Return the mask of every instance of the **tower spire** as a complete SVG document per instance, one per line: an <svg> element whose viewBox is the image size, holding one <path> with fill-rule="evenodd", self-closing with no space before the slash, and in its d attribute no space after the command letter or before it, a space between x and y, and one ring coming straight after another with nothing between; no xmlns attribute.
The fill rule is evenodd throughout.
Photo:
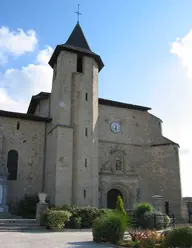
<svg viewBox="0 0 192 248"><path fill-rule="evenodd" d="M79 7L79 3L78 5L78 9L75 13L77 14L77 22L79 25L79 16L83 14L81 12L80 14Z"/></svg>

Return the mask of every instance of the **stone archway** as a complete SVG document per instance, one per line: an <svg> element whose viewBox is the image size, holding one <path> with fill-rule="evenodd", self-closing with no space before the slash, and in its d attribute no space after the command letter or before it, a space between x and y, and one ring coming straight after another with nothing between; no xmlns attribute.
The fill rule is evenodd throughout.
<svg viewBox="0 0 192 248"><path fill-rule="evenodd" d="M108 191L107 194L107 208L111 209L115 209L116 207L117 197L120 196L121 196L122 200L123 198L123 196L121 192L117 189L112 189Z"/></svg>

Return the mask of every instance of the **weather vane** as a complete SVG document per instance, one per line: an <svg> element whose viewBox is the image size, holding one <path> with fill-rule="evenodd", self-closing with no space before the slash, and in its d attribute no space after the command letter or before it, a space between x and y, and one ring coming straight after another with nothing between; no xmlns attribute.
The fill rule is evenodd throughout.
<svg viewBox="0 0 192 248"><path fill-rule="evenodd" d="M78 5L78 11L74 13L78 14L77 15L77 23L79 23L79 16L83 14L79 12L79 3Z"/></svg>

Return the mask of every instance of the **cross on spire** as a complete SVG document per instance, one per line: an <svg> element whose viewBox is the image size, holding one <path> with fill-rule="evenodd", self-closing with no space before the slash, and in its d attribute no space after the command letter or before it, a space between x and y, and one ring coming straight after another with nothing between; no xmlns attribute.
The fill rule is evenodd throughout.
<svg viewBox="0 0 192 248"><path fill-rule="evenodd" d="M79 16L83 14L79 12L79 3L78 5L78 11L74 12L77 14L77 23L79 23Z"/></svg>

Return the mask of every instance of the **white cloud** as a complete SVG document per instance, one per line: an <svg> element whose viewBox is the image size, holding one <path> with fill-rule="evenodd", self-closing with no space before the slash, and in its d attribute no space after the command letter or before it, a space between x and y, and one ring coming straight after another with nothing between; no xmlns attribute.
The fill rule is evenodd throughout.
<svg viewBox="0 0 192 248"><path fill-rule="evenodd" d="M13 100L12 98L8 96L8 95L4 89L0 88L0 103L1 109L6 110L7 110L15 112L25 112L26 108L26 102L21 99L18 101Z"/></svg>
<svg viewBox="0 0 192 248"><path fill-rule="evenodd" d="M192 147L191 143L192 139L192 116L191 112L192 100L192 30L182 38L178 38L173 42L171 44L170 53L176 55L177 60L175 60L175 64L170 66L168 75L166 75L162 81L161 86L157 85L155 94L154 95L156 99L154 101L155 105L158 115L162 118L164 122L163 127L163 133L167 136L175 141L180 144L180 155L181 173L183 193L184 196L192 196L192 190L191 192L192 183L191 179L192 171ZM179 61L179 64L176 63Z"/></svg>
<svg viewBox="0 0 192 248"><path fill-rule="evenodd" d="M187 35L182 38L177 38L175 42L173 42L171 48L170 52L178 56L178 57L181 61L183 66L187 69L187 74L190 79L192 79L192 29Z"/></svg>
<svg viewBox="0 0 192 248"><path fill-rule="evenodd" d="M2 73L0 71L0 103L1 109L17 111L22 112L26 112L30 99L32 95L37 94L41 91L46 91L50 92L51 89L52 71L51 67L48 64L49 59L53 51L51 47L47 46L44 50L39 51L35 63L19 69L9 69Z"/></svg>
<svg viewBox="0 0 192 248"><path fill-rule="evenodd" d="M5 64L7 61L7 57L10 55L18 56L22 55L27 52L33 52L35 48L38 41L34 30L29 30L25 32L21 29L17 29L16 31L10 31L9 28L3 26L3 27L0 28L0 64Z"/></svg>
<svg viewBox="0 0 192 248"><path fill-rule="evenodd" d="M53 49L49 46L45 49L40 51L39 54L38 54L36 59L38 63L43 64L47 64L49 60L52 53L53 53Z"/></svg>

